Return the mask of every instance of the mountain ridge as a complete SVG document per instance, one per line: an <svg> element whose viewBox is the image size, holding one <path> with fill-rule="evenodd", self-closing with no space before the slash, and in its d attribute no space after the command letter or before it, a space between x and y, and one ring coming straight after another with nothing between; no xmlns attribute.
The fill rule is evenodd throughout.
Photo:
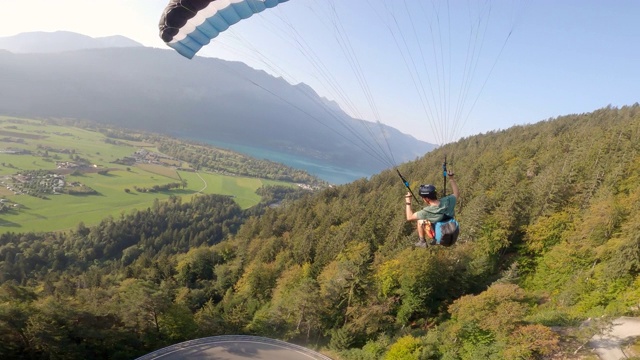
<svg viewBox="0 0 640 360"><path fill-rule="evenodd" d="M59 31L49 32L40 31L34 32L19 33L13 36L4 37L0 37L0 49L6 49L15 53L40 53L61 52L78 50L96 48L123 47L142 47L144 46L140 43L121 35L117 35L94 38L86 35L68 31Z"/></svg>
<svg viewBox="0 0 640 360"><path fill-rule="evenodd" d="M0 76L8 80L0 91L0 113L23 116L79 118L184 137L230 142L301 156L335 166L360 169L372 174L395 165L389 156L399 163L412 160L436 147L388 126L350 117L334 102L321 97L307 84L292 85L281 78L274 77L263 71L254 69L243 63L200 57L187 61L170 50L134 46L93 48L53 53L0 53ZM376 137L369 134L373 125L382 127L386 138ZM370 152L388 146L392 155L377 155Z"/></svg>

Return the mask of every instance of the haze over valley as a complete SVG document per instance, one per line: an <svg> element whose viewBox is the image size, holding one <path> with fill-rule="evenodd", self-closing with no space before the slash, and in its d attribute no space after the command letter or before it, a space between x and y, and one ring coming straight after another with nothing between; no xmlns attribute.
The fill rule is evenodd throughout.
<svg viewBox="0 0 640 360"><path fill-rule="evenodd" d="M189 61L171 51L143 47L126 38L111 38L106 48L105 41L67 32L22 34L0 40L0 47L8 50L0 53L0 77L4 79L0 94L0 113L17 116L85 119L114 125L163 133L205 142L209 141L253 148L253 155L259 154L261 149L294 157L324 166L353 170L355 175L338 182L343 183L422 156L435 147L386 125L350 118L334 103L320 97L305 84L293 85L240 63L210 58L196 58ZM379 150L393 154L393 160L372 156ZM72 48L62 44L76 44Z"/></svg>

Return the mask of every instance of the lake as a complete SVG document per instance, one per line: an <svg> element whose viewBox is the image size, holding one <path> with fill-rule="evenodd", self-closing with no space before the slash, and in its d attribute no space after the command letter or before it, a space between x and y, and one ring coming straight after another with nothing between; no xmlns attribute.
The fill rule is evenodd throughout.
<svg viewBox="0 0 640 360"><path fill-rule="evenodd" d="M361 178L367 178L373 174L367 173L363 171L338 167L328 164L324 164L314 159L310 159L285 153L242 145L233 144L210 140L202 139L194 139L198 141L209 144L213 146L232 150L259 159L264 159L284 164L291 167L304 170L313 175L332 184L339 185L349 183Z"/></svg>

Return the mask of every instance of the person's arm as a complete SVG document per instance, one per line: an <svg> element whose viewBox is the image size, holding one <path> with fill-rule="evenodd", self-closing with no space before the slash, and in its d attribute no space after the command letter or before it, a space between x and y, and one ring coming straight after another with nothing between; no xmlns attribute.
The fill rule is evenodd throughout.
<svg viewBox="0 0 640 360"><path fill-rule="evenodd" d="M417 220L417 217L415 213L413 213L411 206L411 202L412 194L408 192L405 196L405 206L406 220L408 221L412 221Z"/></svg>
<svg viewBox="0 0 640 360"><path fill-rule="evenodd" d="M453 195L457 198L455 199L459 199L459 190L456 182L454 177L454 173L450 171L449 170L448 175L449 181L452 189Z"/></svg>

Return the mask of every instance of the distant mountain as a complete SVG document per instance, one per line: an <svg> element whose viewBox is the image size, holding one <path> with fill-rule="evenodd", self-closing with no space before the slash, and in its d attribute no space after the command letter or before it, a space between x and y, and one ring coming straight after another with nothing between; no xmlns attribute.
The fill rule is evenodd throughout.
<svg viewBox="0 0 640 360"><path fill-rule="evenodd" d="M373 173L390 166L372 157L372 152L390 148L396 163L412 160L436 147L390 127L348 117L335 103L320 97L306 84L292 85L281 79L251 68L242 63L209 58L184 59L173 51L140 47L101 48L105 41L69 33L61 33L58 39L65 37L77 45L86 40L85 50L22 54L0 51L0 113L21 116L79 118L157 132L209 142L222 142L281 152L320 161L324 164L356 169ZM34 45L51 37L46 33L19 34L9 41L16 42L16 38L28 35ZM119 44L135 43L111 37ZM371 134L381 134L381 127L386 136L378 135L374 138ZM40 43L37 48L41 50L45 46ZM51 42L49 49L53 51L55 47Z"/></svg>
<svg viewBox="0 0 640 360"><path fill-rule="evenodd" d="M55 32L36 32L22 33L14 36L6 37L0 37L0 49L4 49L14 53L49 53L98 48L127 47L142 47L143 45L131 39L119 35L106 37L94 38L84 35L76 33L64 31L57 31Z"/></svg>

